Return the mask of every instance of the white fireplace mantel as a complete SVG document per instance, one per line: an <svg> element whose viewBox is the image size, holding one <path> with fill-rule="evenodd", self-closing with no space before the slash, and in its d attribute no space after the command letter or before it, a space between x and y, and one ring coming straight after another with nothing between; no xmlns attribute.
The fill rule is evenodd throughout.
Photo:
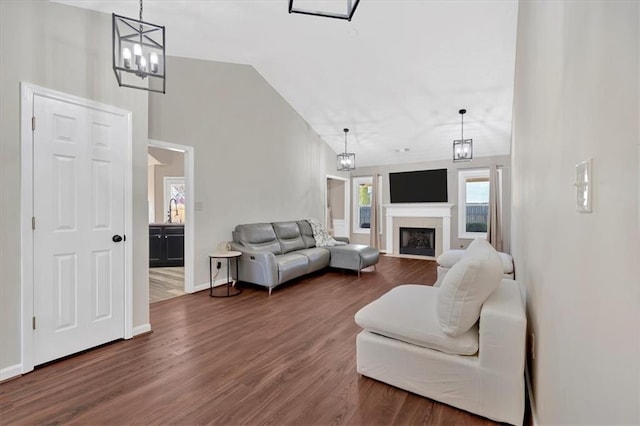
<svg viewBox="0 0 640 426"><path fill-rule="evenodd" d="M445 251L450 249L451 229L451 211L455 204L441 203L412 203L410 204L387 204L383 205L386 212L386 252L392 255L394 251L393 230L393 219L396 217L437 218L441 218L443 226L442 229L442 249Z"/></svg>

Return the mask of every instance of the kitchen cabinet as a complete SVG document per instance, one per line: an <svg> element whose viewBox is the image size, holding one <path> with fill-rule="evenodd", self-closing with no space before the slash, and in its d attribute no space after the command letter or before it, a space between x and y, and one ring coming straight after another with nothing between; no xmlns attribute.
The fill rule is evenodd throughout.
<svg viewBox="0 0 640 426"><path fill-rule="evenodd" d="M168 224L149 224L149 267L184 266L184 224Z"/></svg>

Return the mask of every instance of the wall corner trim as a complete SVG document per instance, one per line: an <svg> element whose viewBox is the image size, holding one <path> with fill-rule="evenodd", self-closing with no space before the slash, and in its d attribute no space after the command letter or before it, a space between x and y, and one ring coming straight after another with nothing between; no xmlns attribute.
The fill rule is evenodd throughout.
<svg viewBox="0 0 640 426"><path fill-rule="evenodd" d="M151 325L148 323L145 324L136 326L133 327L132 334L134 337L141 334L147 333L151 331Z"/></svg>
<svg viewBox="0 0 640 426"><path fill-rule="evenodd" d="M0 369L0 382L11 379L21 376L23 372L22 369L22 364L16 364L11 366L10 366Z"/></svg>

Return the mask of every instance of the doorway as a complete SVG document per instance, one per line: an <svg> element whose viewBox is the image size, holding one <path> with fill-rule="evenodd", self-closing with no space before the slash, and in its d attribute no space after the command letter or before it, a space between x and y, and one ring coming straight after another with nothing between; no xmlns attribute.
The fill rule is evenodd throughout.
<svg viewBox="0 0 640 426"><path fill-rule="evenodd" d="M148 188L147 192L149 227L149 302L153 303L194 292L193 277L193 237L194 233L193 168L193 147L158 141L148 141Z"/></svg>
<svg viewBox="0 0 640 426"><path fill-rule="evenodd" d="M340 177L327 175L326 180L325 205L326 206L325 223L326 228L330 234L335 237L345 237L350 238L350 210L349 208L350 192L349 179Z"/></svg>

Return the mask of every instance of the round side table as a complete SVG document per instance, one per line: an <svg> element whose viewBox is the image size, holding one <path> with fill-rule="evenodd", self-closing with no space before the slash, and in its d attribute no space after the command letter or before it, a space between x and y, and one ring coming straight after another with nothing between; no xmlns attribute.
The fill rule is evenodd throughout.
<svg viewBox="0 0 640 426"><path fill-rule="evenodd" d="M225 252L216 252L209 254L210 278L210 297L229 297L238 295L242 293L242 289L235 287L235 280L231 280L230 276L231 266L231 260L234 259L236 268L236 276L238 276L238 258L243 254L238 251L229 251ZM226 259L227 263L227 281L225 285L214 287L213 284L213 259Z"/></svg>

